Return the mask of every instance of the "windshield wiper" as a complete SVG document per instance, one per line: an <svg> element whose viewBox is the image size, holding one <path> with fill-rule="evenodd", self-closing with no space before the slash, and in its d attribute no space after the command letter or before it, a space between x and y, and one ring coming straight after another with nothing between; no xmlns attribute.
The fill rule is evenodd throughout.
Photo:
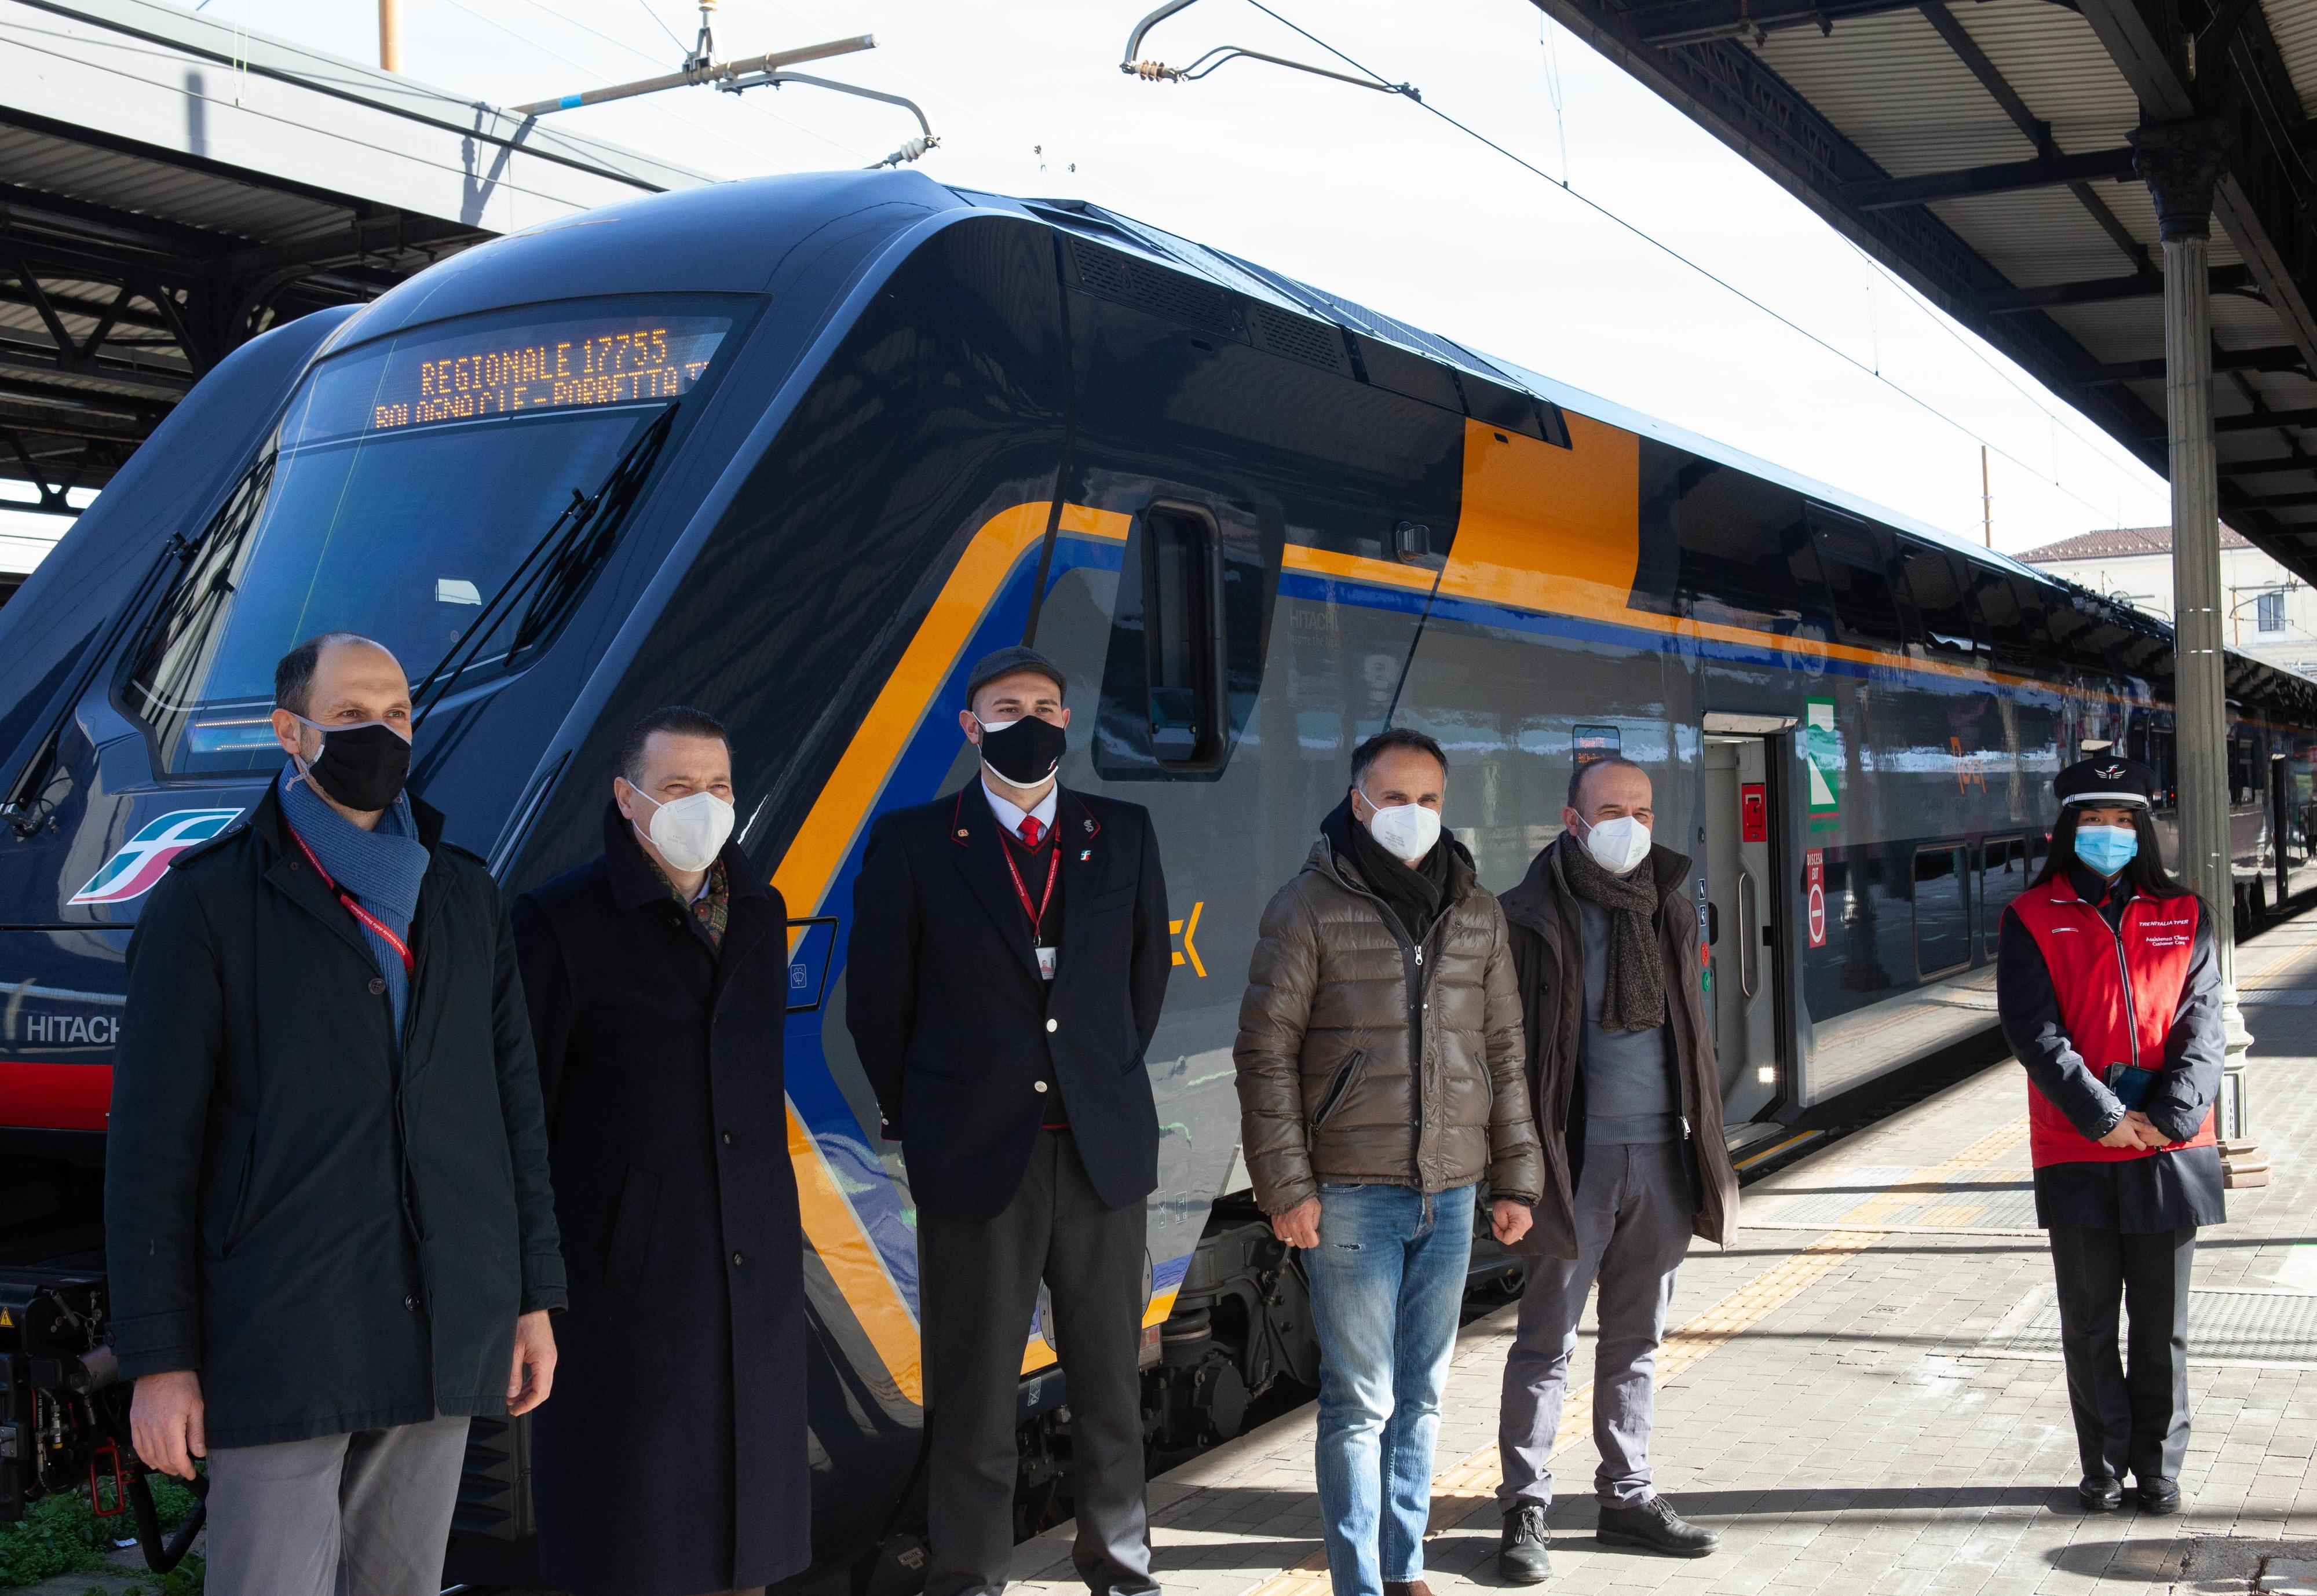
<svg viewBox="0 0 2317 1596"><path fill-rule="evenodd" d="M445 654L413 693L413 732L467 670L479 663L480 650L522 606L500 664L512 666L518 655L550 634L576 600L586 580L613 550L624 521L668 435L679 404L671 402L634 442L591 497L576 489L554 523L483 605L461 645Z"/></svg>
<svg viewBox="0 0 2317 1596"><path fill-rule="evenodd" d="M45 712L43 731L30 743L31 754L0 802L0 812L21 840L34 836L49 823L54 805L49 797L63 731L96 676L109 664L123 636L138 626L148 607L161 594L155 620L163 633L157 645L148 624L139 659L159 658L172 640L192 625L189 606L210 592L231 591L224 578L233 553L268 494L278 453L271 446L253 463L198 535L172 533L77 671ZM194 590L183 586L185 578L222 537L226 563L215 568L211 581ZM174 561L176 577L165 587L163 580Z"/></svg>

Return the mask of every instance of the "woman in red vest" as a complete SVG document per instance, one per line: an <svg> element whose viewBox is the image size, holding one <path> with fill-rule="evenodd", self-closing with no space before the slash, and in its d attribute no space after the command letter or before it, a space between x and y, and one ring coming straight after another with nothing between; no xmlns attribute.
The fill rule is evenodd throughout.
<svg viewBox="0 0 2317 1596"><path fill-rule="evenodd" d="M1998 993L2001 1026L2027 1073L2036 1210L2053 1257L2067 1381L2084 1475L2079 1493L2087 1511L2111 1511L2124 1505L2123 1474L2131 1472L2140 1511L2168 1515L2182 1507L2177 1475L2187 1449L2186 1320L2196 1227L2223 1220L2223 1174L2213 1123L2224 1051L2213 916L2203 902L2164 872L2151 817L2155 773L2136 760L2106 755L2063 768L2054 781L2061 809L2042 874L2004 912L1999 948ZM2118 1350L2119 1304L2128 1318L2128 1367Z"/></svg>

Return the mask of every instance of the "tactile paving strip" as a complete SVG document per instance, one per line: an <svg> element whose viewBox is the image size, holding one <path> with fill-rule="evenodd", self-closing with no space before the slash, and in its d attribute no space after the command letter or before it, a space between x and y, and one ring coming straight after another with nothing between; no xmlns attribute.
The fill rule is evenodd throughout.
<svg viewBox="0 0 2317 1596"><path fill-rule="evenodd" d="M2222 1292L2190 1290L2187 1341L2192 1364L2317 1369L2317 1296L2276 1292ZM2061 1327L2054 1293L2047 1287L2029 1295L1970 1356L2051 1361L2061 1359Z"/></svg>

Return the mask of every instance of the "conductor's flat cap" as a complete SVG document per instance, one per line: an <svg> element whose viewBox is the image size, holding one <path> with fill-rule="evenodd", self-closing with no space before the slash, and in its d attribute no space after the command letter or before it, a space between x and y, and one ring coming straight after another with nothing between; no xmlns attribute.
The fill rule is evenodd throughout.
<svg viewBox="0 0 2317 1596"><path fill-rule="evenodd" d="M1067 692L1067 678L1058 667L1033 648L1017 645L994 650L980 659L971 668L967 685L967 699L970 705L981 686L1006 677L1024 672L1033 672L1045 676L1054 683L1058 692Z"/></svg>

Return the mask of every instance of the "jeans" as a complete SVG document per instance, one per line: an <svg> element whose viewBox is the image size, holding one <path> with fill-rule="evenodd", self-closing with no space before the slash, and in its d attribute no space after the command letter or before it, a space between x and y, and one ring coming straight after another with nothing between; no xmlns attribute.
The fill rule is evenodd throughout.
<svg viewBox="0 0 2317 1596"><path fill-rule="evenodd" d="M1303 1254L1321 1360L1316 1469L1325 1543L1335 1596L1380 1596L1382 1583L1420 1579L1440 1399L1454 1344L1472 1245L1477 1188L1465 1187L1434 1195L1395 1185L1322 1185L1319 1246Z"/></svg>

